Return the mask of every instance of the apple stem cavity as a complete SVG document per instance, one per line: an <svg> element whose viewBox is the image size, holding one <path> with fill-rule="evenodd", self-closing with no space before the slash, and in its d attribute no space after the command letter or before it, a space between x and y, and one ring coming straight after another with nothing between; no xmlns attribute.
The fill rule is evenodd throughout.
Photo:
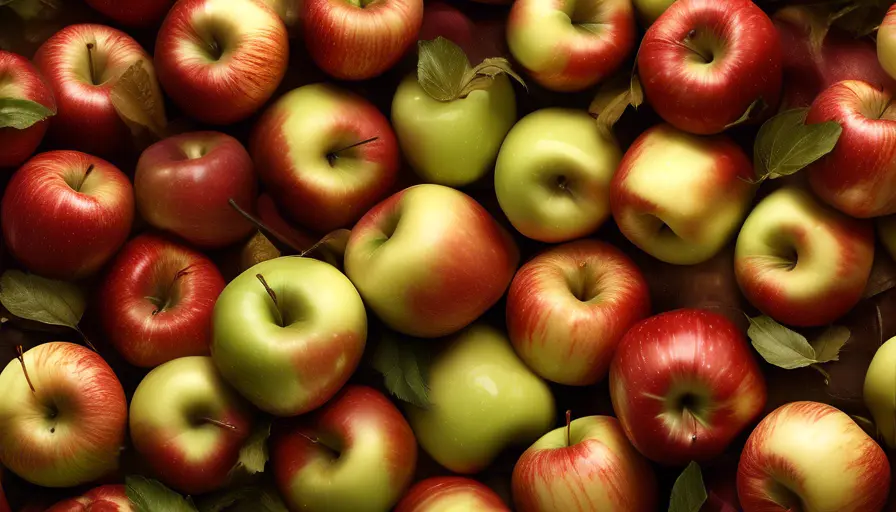
<svg viewBox="0 0 896 512"><path fill-rule="evenodd" d="M95 168L95 164L90 164L87 168L84 174L81 178L78 183L74 188L75 192L80 192L84 184L89 176Z"/></svg>
<svg viewBox="0 0 896 512"><path fill-rule="evenodd" d="M87 43L86 48L87 48L88 60L90 76L91 83L94 85L98 85L94 60L93 55L93 51L95 47L94 43Z"/></svg>
<svg viewBox="0 0 896 512"><path fill-rule="evenodd" d="M301 250L290 242L285 236L268 226L238 205L235 200L231 198L228 202L232 208L257 228L275 247L283 256L302 254Z"/></svg>
<svg viewBox="0 0 896 512"><path fill-rule="evenodd" d="M176 272L172 280L167 287L164 298L152 297L145 297L156 305L156 307L150 315L155 316L169 308L171 305L171 298L174 286L176 285L180 278L190 274L193 265L189 265L181 269Z"/></svg>
<svg viewBox="0 0 896 512"><path fill-rule="evenodd" d="M375 136L352 144L328 153L326 156L328 163L332 168L335 164L336 160L339 158L339 154L350 149L354 148L371 143L379 139L379 137Z"/></svg>
<svg viewBox="0 0 896 512"><path fill-rule="evenodd" d="M571 446L571 410L567 410L565 414L566 426L566 439L567 447Z"/></svg>
<svg viewBox="0 0 896 512"><path fill-rule="evenodd" d="M36 390L31 380L26 367L24 360L24 354L22 345L16 345L17 358L20 363L24 376L33 394L36 394Z"/></svg>
<svg viewBox="0 0 896 512"><path fill-rule="evenodd" d="M277 318L277 322L280 327L285 327L283 316L279 306L278 300L277 296L275 292L268 284L262 274L256 274L256 277L260 282L264 288L274 304Z"/></svg>

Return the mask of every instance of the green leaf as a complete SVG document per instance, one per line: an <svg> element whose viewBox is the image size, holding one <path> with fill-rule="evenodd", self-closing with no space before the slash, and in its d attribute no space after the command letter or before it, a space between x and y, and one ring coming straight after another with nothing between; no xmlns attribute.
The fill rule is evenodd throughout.
<svg viewBox="0 0 896 512"><path fill-rule="evenodd" d="M372 363L373 368L384 376L385 385L392 395L401 400L422 408L426 408L430 406L428 382L428 368L430 359L423 341L407 338L400 338L396 335L389 334L383 336L377 346L373 356Z"/></svg>
<svg viewBox="0 0 896 512"><path fill-rule="evenodd" d="M41 104L30 100L10 98L0 98L0 128L11 127L15 129L22 130L26 129L37 123L55 115L56 111L48 108Z"/></svg>
<svg viewBox="0 0 896 512"><path fill-rule="evenodd" d="M148 131L158 138L163 138L166 134L167 121L161 92L157 82L147 69L144 60L140 59L126 69L113 86L110 95L111 101L119 116L131 130L133 135L138 136Z"/></svg>
<svg viewBox="0 0 896 512"><path fill-rule="evenodd" d="M700 466L692 460L676 480L672 490L669 508L669 512L698 512L708 497L703 481Z"/></svg>
<svg viewBox="0 0 896 512"><path fill-rule="evenodd" d="M28 21L36 19L40 17L46 17L61 7L59 0L12 0L4 3L11 9L23 20Z"/></svg>
<svg viewBox="0 0 896 512"><path fill-rule="evenodd" d="M241 497L231 506L225 509L228 512L289 512L276 490L272 488L251 488L247 494Z"/></svg>
<svg viewBox="0 0 896 512"><path fill-rule="evenodd" d="M755 118L755 117L769 106L765 103L764 99L760 97L753 102L739 119L725 126L726 129L745 123Z"/></svg>
<svg viewBox="0 0 896 512"><path fill-rule="evenodd" d="M811 342L814 350L816 363L824 363L839 360L839 353L842 348L850 338L851 333L848 328L841 326L831 326Z"/></svg>
<svg viewBox="0 0 896 512"><path fill-rule="evenodd" d="M766 361L776 366L787 369L805 367L815 363L815 351L806 338L800 334L787 328L767 316L753 318L748 317L749 321L748 335L751 340L753 346Z"/></svg>
<svg viewBox="0 0 896 512"><path fill-rule="evenodd" d="M468 58L460 47L444 37L438 37L433 41L418 41L418 59L417 74L418 82L427 94L439 101L447 102L458 98L465 85L465 79L471 68Z"/></svg>
<svg viewBox="0 0 896 512"><path fill-rule="evenodd" d="M127 495L136 512L197 512L195 505L189 500L155 480L151 480L144 477L135 475L126 477L125 482Z"/></svg>
<svg viewBox="0 0 896 512"><path fill-rule="evenodd" d="M71 283L53 280L15 270L7 270L0 278L0 303L12 314L20 318L51 325L65 326L76 330L86 308L86 300L81 289Z"/></svg>
<svg viewBox="0 0 896 512"><path fill-rule="evenodd" d="M513 70L508 60L504 58L498 58L488 58L474 68L468 71L465 75L462 89L458 97L462 98L468 96L472 91L486 89L490 87L496 77L504 73L517 81L526 89L527 86L523 79Z"/></svg>
<svg viewBox="0 0 896 512"><path fill-rule="evenodd" d="M819 159L833 150L843 130L838 123L832 121L807 125L805 121L808 111L806 107L783 112L766 121L759 130L754 147L754 165L758 180L773 179L793 174Z"/></svg>
<svg viewBox="0 0 896 512"><path fill-rule="evenodd" d="M644 95L642 85L638 76L637 73L633 73L631 77L630 88L631 99L630 104L636 109L642 105L644 101Z"/></svg>
<svg viewBox="0 0 896 512"><path fill-rule="evenodd" d="M255 496L260 491L252 486L243 486L227 489L211 494L207 494L198 499L197 507L200 512L219 512L228 510L237 503Z"/></svg>
<svg viewBox="0 0 896 512"><path fill-rule="evenodd" d="M239 458L234 470L240 469L244 470L250 474L262 473L269 458L269 454L267 442L271 432L271 420L260 420L255 426L252 433L243 446L240 451Z"/></svg>
<svg viewBox="0 0 896 512"><path fill-rule="evenodd" d="M613 128L628 107L633 104L632 90L632 82L628 73L616 75L602 84L598 90L588 109L590 115L596 119L598 129L605 138L614 138Z"/></svg>

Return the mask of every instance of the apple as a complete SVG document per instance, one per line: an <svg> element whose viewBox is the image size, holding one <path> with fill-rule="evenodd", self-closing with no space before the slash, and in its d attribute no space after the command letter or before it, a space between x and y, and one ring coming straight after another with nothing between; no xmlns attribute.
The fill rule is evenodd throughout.
<svg viewBox="0 0 896 512"><path fill-rule="evenodd" d="M638 267L622 252L608 243L584 239L550 248L540 253L521 267L513 279L507 297L506 318L509 337L519 357L541 377L560 384L581 386L593 384L605 378L617 346L627 329L650 314L650 299L648 285Z"/></svg>
<svg viewBox="0 0 896 512"><path fill-rule="evenodd" d="M495 492L485 485L470 478L455 476L445 476L443 477L432 477L418 482L411 487L395 508L393 512L467 512L473 510L480 512L510 512L509 508Z"/></svg>
<svg viewBox="0 0 896 512"><path fill-rule="evenodd" d="M55 114L56 102L51 88L37 69L25 58L16 54L0 50L0 106L12 101L27 101L36 103ZM45 136L50 122L48 118L21 129L11 126L0 127L0 167L17 167L33 155Z"/></svg>
<svg viewBox="0 0 896 512"><path fill-rule="evenodd" d="M495 191L501 208L516 230L525 236L540 241L554 243L568 241L588 235L597 230L610 216L610 184L622 158L622 153L616 141L601 135L593 119L583 110L548 108L532 112L514 125L501 147L495 169Z"/></svg>
<svg viewBox="0 0 896 512"><path fill-rule="evenodd" d="M656 21L676 0L632 0L633 6L637 14L639 19L645 27L648 27Z"/></svg>
<svg viewBox="0 0 896 512"><path fill-rule="evenodd" d="M766 386L752 352L742 333L732 321L717 313L696 309L681 309L656 315L640 322L630 329L619 344L610 367L610 393L614 410L627 436L638 450L649 459L667 465L684 465L691 461L706 462L721 454L733 439L762 412L766 399Z"/></svg>
<svg viewBox="0 0 896 512"><path fill-rule="evenodd" d="M501 298L509 285L519 260L519 253L514 241L480 204L464 193L441 185L426 184L413 186L396 193L373 208L356 224L349 238L345 254L345 271L371 310L390 327L403 333L420 337L437 337L454 333L473 322Z"/></svg>
<svg viewBox="0 0 896 512"><path fill-rule="evenodd" d="M329 75L341 80L362 80L376 77L394 66L404 55L414 42L422 23L423 13L423 0L303 0L304 35L308 53L319 67Z"/></svg>
<svg viewBox="0 0 896 512"><path fill-rule="evenodd" d="M294 416L308 412L324 404L345 384L358 365L366 343L367 319L364 303L350 281L333 266L315 259L298 257L281 257L259 263L242 273L227 285L216 302L213 319L212 357L225 379L262 411L278 416Z"/></svg>
<svg viewBox="0 0 896 512"><path fill-rule="evenodd" d="M217 248L227 246L244 239L253 231L253 226L229 205L230 198L246 210L251 210L256 196L256 182L251 157L239 141L223 133L206 131L180 134L155 143L144 151L140 157L134 179L137 208L143 218L154 227L174 233L194 245L206 248Z"/></svg>
<svg viewBox="0 0 896 512"><path fill-rule="evenodd" d="M254 128L250 145L253 158L260 177L269 192L288 216L306 228L324 233L351 225L371 207L387 195L395 181L400 163L398 143L386 117L371 103L355 94L329 84L312 84L290 91L267 109Z"/></svg>
<svg viewBox="0 0 896 512"><path fill-rule="evenodd" d="M480 19L472 19L451 4L440 0L425 2L422 23L417 36L417 41L430 41L442 36L458 45L469 58L472 64L477 64L487 58L503 56L507 53L505 31L502 25L504 20Z"/></svg>
<svg viewBox="0 0 896 512"><path fill-rule="evenodd" d="M32 272L51 278L64 279L78 279L94 274L118 251L129 235L134 215L134 198L132 186L126 175L105 160L75 151L51 151L33 157L13 175L5 190L0 208L0 224L7 247L16 259Z"/></svg>
<svg viewBox="0 0 896 512"><path fill-rule="evenodd" d="M302 29L303 0L260 0L277 13L287 28L290 38L294 37L300 34Z"/></svg>
<svg viewBox="0 0 896 512"><path fill-rule="evenodd" d="M877 431L880 437L889 448L896 448L896 370L896 336L885 342L877 349L865 375L863 394L865 403L872 414Z"/></svg>
<svg viewBox="0 0 896 512"><path fill-rule="evenodd" d="M118 0L85 0L88 5L106 16L123 25L142 28L156 25L165 15L176 0L129 0L125 2Z"/></svg>
<svg viewBox="0 0 896 512"><path fill-rule="evenodd" d="M646 130L628 149L611 183L610 203L614 219L628 240L652 256L664 262L682 265L696 264L709 260L724 247L735 234L749 210L755 190L752 164L741 148L725 135L699 137L678 130L667 124L661 124Z"/></svg>
<svg viewBox="0 0 896 512"><path fill-rule="evenodd" d="M764 418L749 436L740 459L737 479L738 497L745 512L772 510L828 510L842 512L876 512L881 510L886 502L890 484L890 466L886 455L879 445L845 413L832 406L816 402L799 401L783 405Z"/></svg>
<svg viewBox="0 0 896 512"><path fill-rule="evenodd" d="M229 125L246 118L262 107L274 93L285 75L289 53L287 29L276 13L261 2L253 0L180 0L170 10L158 32L155 49L155 61L160 82L171 99L188 115L202 122L217 125Z"/></svg>
<svg viewBox="0 0 896 512"><path fill-rule="evenodd" d="M548 89L561 92L581 91L609 77L623 65L636 45L636 22L631 0L591 0L555 2L548 0L518 0L513 3L507 22L507 42L513 56L539 84Z"/></svg>
<svg viewBox="0 0 896 512"><path fill-rule="evenodd" d="M290 509L310 512L388 510L396 503L413 479L417 457L417 446L413 432L402 414L383 394L369 387L352 385L345 388L321 409L282 428L271 441L273 473L279 489Z"/></svg>
<svg viewBox="0 0 896 512"><path fill-rule="evenodd" d="M665 121L682 130L697 134L712 134L721 132L737 121L756 104L767 107L760 111L771 113L778 105L782 81L782 57L781 42L774 25L767 15L751 0L683 0L673 3L647 31L641 43L637 60L638 73L648 102Z"/></svg>
<svg viewBox="0 0 896 512"><path fill-rule="evenodd" d="M230 480L230 474L240 457L240 451L252 432L253 416L252 407L223 380L210 357L192 356L172 360L157 367L148 373L139 384L132 398L130 408L130 436L136 450L162 482L181 492L193 495L206 493L226 487Z"/></svg>
<svg viewBox="0 0 896 512"><path fill-rule="evenodd" d="M0 385L4 398L0 403L0 463L27 481L43 487L71 487L87 483L106 476L117 470L120 452L123 447L127 417L127 406L124 391L116 375L100 355L85 347L67 342L50 342L35 347L25 352L21 360L12 360L0 374Z"/></svg>
<svg viewBox="0 0 896 512"><path fill-rule="evenodd" d="M843 130L833 151L808 166L809 180L814 192L824 201L850 216L861 218L876 217L896 213L896 105L890 105L894 94L864 81L849 80L836 83L821 93L812 104L806 118L806 125L831 121L839 123Z"/></svg>
<svg viewBox="0 0 896 512"><path fill-rule="evenodd" d="M874 231L870 222L851 218L817 201L809 191L793 187L783 187L765 197L748 216L737 239L735 258L735 274L740 288L748 300L763 313L782 323L797 326L819 326L831 323L850 311L861 299L870 275L874 256Z"/></svg>
<svg viewBox="0 0 896 512"><path fill-rule="evenodd" d="M446 340L432 360L428 371L429 407L423 408L408 404L406 410L408 419L420 445L435 461L454 473L472 474L482 471L506 448L529 444L550 430L554 422L554 399L550 387L526 366L515 353L505 334L483 323L476 323Z"/></svg>
<svg viewBox="0 0 896 512"><path fill-rule="evenodd" d="M513 500L519 512L569 512L598 510L609 512L653 512L657 510L657 487L653 471L649 464L627 439L617 419L609 416L587 416L573 421L544 435L523 453L513 469L512 482Z"/></svg>
<svg viewBox="0 0 896 512"><path fill-rule="evenodd" d="M320 239L306 230L297 228L283 217L281 210L270 195L266 193L262 193L256 200L256 212L259 218L263 223L283 236L295 247L301 250L305 250L311 248Z"/></svg>
<svg viewBox="0 0 896 512"><path fill-rule="evenodd" d="M123 148L130 147L131 132L112 103L112 90L119 77L131 66L141 60L149 78L148 84L158 96L158 86L152 60L138 42L124 32L108 26L93 24L77 24L65 27L43 43L34 55L34 62L54 91L58 112L50 121L49 136L58 146L104 157L116 154Z"/></svg>
<svg viewBox="0 0 896 512"><path fill-rule="evenodd" d="M113 261L105 275L100 290L99 311L106 337L119 353L131 364L138 367L151 368L180 357L209 355L213 312L216 300L226 284L215 264L204 255L168 237L146 232L126 244Z"/></svg>
<svg viewBox="0 0 896 512"><path fill-rule="evenodd" d="M892 258L896 260L896 215L890 215L892 216L880 217L876 221L878 236L880 240Z"/></svg>
<svg viewBox="0 0 896 512"><path fill-rule="evenodd" d="M896 78L896 9L891 5L877 32L877 51L879 62L883 68L891 77Z"/></svg>
<svg viewBox="0 0 896 512"><path fill-rule="evenodd" d="M10 507L8 503L4 492L2 483L3 479L3 470L4 469L0 468L0 512L12 512Z"/></svg>
<svg viewBox="0 0 896 512"><path fill-rule="evenodd" d="M57 503L44 512L136 512L127 495L125 485L115 484L109 484L92 489L81 496L68 499Z"/></svg>

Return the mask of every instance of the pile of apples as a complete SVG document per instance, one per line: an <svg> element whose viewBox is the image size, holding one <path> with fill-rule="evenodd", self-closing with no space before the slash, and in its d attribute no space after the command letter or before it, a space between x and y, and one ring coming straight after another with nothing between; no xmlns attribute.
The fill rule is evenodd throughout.
<svg viewBox="0 0 896 512"><path fill-rule="evenodd" d="M235 0L0 0L0 231L0 512L136 511L559 512L875 512L892 509L890 450L896 447L896 197L896 7L883 0L797 2L733 0Z"/></svg>

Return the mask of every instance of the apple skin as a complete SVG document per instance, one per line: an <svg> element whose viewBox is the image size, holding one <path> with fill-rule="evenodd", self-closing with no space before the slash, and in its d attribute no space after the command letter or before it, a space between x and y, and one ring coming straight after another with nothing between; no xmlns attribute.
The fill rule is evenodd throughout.
<svg viewBox="0 0 896 512"><path fill-rule="evenodd" d="M413 479L418 454L414 433L398 409L381 393L369 387L349 385L322 408L285 426L271 440L273 472L279 489L290 509L312 512L372 512L388 510L396 503Z"/></svg>
<svg viewBox="0 0 896 512"><path fill-rule="evenodd" d="M834 121L843 128L834 150L808 166L810 184L814 192L823 200L848 215L859 218L876 217L896 213L896 105L890 105L894 94L863 81L849 80L836 83L820 94L811 105L805 124L811 124Z"/></svg>
<svg viewBox="0 0 896 512"><path fill-rule="evenodd" d="M697 134L719 133L743 116L754 102L761 99L772 112L779 103L782 80L782 58L781 41L773 24L766 14L750 0L731 0L724 2L713 0L682 0L672 4L647 31L641 43L637 61L638 73L648 102L664 120L682 130ZM718 36L711 33L709 26L719 30Z"/></svg>
<svg viewBox="0 0 896 512"><path fill-rule="evenodd" d="M632 0L633 6L643 26L648 27L656 21L676 0Z"/></svg>
<svg viewBox="0 0 896 512"><path fill-rule="evenodd" d="M33 60L53 90L57 106L57 113L50 121L49 136L53 142L62 147L104 157L116 154L123 148L131 146L131 132L112 104L111 93L117 79L132 65L141 59L149 77L150 86L159 92L152 60L138 42L124 32L108 26L93 24L68 25L39 46ZM91 80L91 52L94 69L95 80ZM94 44L93 52L88 51L87 44Z"/></svg>
<svg viewBox="0 0 896 512"><path fill-rule="evenodd" d="M207 257L191 248L162 235L147 232L128 242L114 259L105 275L100 291L100 316L107 338L119 353L131 364L138 367L151 368L180 357L210 355L212 316L216 300L226 284L215 264Z"/></svg>
<svg viewBox="0 0 896 512"><path fill-rule="evenodd" d="M378 76L394 66L414 43L422 23L424 6L422 0L304 0L304 34L308 53L321 69L335 78L343 80L364 80Z"/></svg>
<svg viewBox="0 0 896 512"><path fill-rule="evenodd" d="M870 275L875 252L873 226L869 221L851 218L819 202L809 191L793 187L785 187L777 190L764 198L748 216L738 236L735 257L735 274L740 288L748 300L763 313L785 324L804 327L829 324L849 312L861 299Z"/></svg>
<svg viewBox="0 0 896 512"><path fill-rule="evenodd" d="M160 22L176 0L129 0L125 2L118 0L86 0L87 5L123 25L133 27L151 27Z"/></svg>
<svg viewBox="0 0 896 512"><path fill-rule="evenodd" d="M100 355L85 347L67 342L49 342L26 351L23 358L34 392L29 386L18 360L12 360L0 374L0 389L4 390L4 400L0 401L0 463L27 481L45 487L73 487L102 478L117 470L120 452L124 442L127 418L127 405L123 389L116 375Z"/></svg>
<svg viewBox="0 0 896 512"><path fill-rule="evenodd" d="M246 118L261 108L274 93L285 75L289 56L288 30L277 14L263 3L255 0L180 0L170 10L158 33L155 50L155 61L160 82L168 95L186 114L202 122L217 125L229 125Z"/></svg>
<svg viewBox="0 0 896 512"><path fill-rule="evenodd" d="M623 156L617 142L601 135L593 119L585 111L559 108L548 108L533 112L514 125L501 147L495 169L495 191L501 208L516 230L525 236L535 240L554 243L568 241L588 235L597 230L610 216L609 197L610 184Z"/></svg>
<svg viewBox="0 0 896 512"><path fill-rule="evenodd" d="M886 502L890 484L890 466L886 455L879 445L870 437L845 413L827 404L802 401L789 403L778 408L763 419L749 436L740 459L737 482L739 500L745 512L793 510L794 506L804 510L828 510L842 512L876 512L881 510Z"/></svg>
<svg viewBox="0 0 896 512"><path fill-rule="evenodd" d="M573 420L568 427L558 428L544 435L522 454L513 470L512 485L514 503L519 512L575 512L579 511L634 512L654 512L657 508L657 487L653 471L646 459L634 448L626 437L617 419L609 416L590 416Z"/></svg>
<svg viewBox="0 0 896 512"><path fill-rule="evenodd" d="M256 212L260 220L268 226L287 238L287 240L299 250L305 250L313 246L319 239L307 231L295 227L282 216L280 208L276 204L273 198L268 193L263 193L256 199Z"/></svg>
<svg viewBox="0 0 896 512"><path fill-rule="evenodd" d="M125 485L111 484L94 488L83 495L62 501L49 508L44 512L136 512L127 495Z"/></svg>
<svg viewBox="0 0 896 512"><path fill-rule="evenodd" d="M370 210L352 230L345 253L345 270L368 306L388 325L397 331L414 336L432 338L454 333L473 322L501 298L509 285L519 261L519 253L514 241L480 204L464 193L441 185L426 184L413 186L396 193Z"/></svg>
<svg viewBox="0 0 896 512"><path fill-rule="evenodd" d="M896 78L896 8L891 5L878 30L877 37L877 52L880 65L887 72L890 77Z"/></svg>
<svg viewBox="0 0 896 512"><path fill-rule="evenodd" d="M9 98L27 100L38 103L51 110L56 111L56 102L50 86L32 63L25 58L16 54L0 50L0 99ZM34 154L46 134L50 121L46 119L22 130L11 127L0 128L0 167L18 167Z"/></svg>
<svg viewBox="0 0 896 512"><path fill-rule="evenodd" d="M550 387L518 358L505 334L483 323L476 323L447 339L433 359L429 371L429 408L423 409L409 404L406 408L407 416L421 447L437 462L454 473L475 474L486 468L506 447L529 444L551 429L554 423L555 403Z"/></svg>
<svg viewBox="0 0 896 512"><path fill-rule="evenodd" d="M355 94L329 84L312 84L288 92L266 111L255 127L250 148L258 173L270 193L289 217L306 228L323 233L349 226L360 218L367 210L386 196L395 182L401 158L397 140L387 119L373 104ZM342 149L375 137L374 141L349 149Z"/></svg>
<svg viewBox="0 0 896 512"><path fill-rule="evenodd" d="M183 493L197 495L221 489L230 483L230 473L238 461L241 448L252 433L253 417L252 407L223 380L210 357L192 356L169 361L149 372L139 384L131 400L130 413L130 436L136 450L162 482Z"/></svg>
<svg viewBox="0 0 896 512"><path fill-rule="evenodd" d="M699 137L678 130L667 124L661 124L647 130L628 149L611 183L610 203L615 221L626 238L641 249L661 261L681 265L697 264L708 260L721 250L735 234L749 210L756 188L749 183L755 178L751 162L740 147L725 135Z"/></svg>
<svg viewBox="0 0 896 512"><path fill-rule="evenodd" d="M122 172L105 160L75 151L51 151L33 157L15 173L6 188L0 207L0 222L7 247L16 259L32 272L55 279L78 279L94 274L112 257L125 242L130 232L134 216L134 194L130 181Z"/></svg>
<svg viewBox="0 0 896 512"><path fill-rule="evenodd" d="M366 344L367 316L361 297L348 279L331 265L311 258L281 257L257 264L231 281L220 295L214 308L212 356L225 379L258 408L272 415L286 417L306 413L324 404L344 385L357 367ZM278 298L276 307L257 275L262 276ZM282 328L278 322L278 309L287 325Z"/></svg>
<svg viewBox="0 0 896 512"><path fill-rule="evenodd" d="M470 478L454 476L432 477L418 482L411 487L395 508L393 512L467 512L473 510L480 512L510 512L509 508L495 492L485 485Z"/></svg>
<svg viewBox="0 0 896 512"><path fill-rule="evenodd" d="M889 448L896 448L896 394L896 374L893 370L896 366L896 336L882 344L877 350L867 370L864 382L863 394L865 403L872 414L877 431L880 437Z"/></svg>
<svg viewBox="0 0 896 512"><path fill-rule="evenodd" d="M689 461L706 462L721 454L732 440L761 413L766 401L766 386L753 354L742 333L735 324L720 314L698 309L682 309L656 315L637 324L628 331L618 346L610 367L610 392L614 411L632 444L647 458L664 465L686 465Z"/></svg>
<svg viewBox="0 0 896 512"><path fill-rule="evenodd" d="M638 267L623 253L608 243L584 239L547 249L523 265L513 279L507 296L506 317L509 337L519 357L541 377L560 384L581 386L593 384L605 378L618 343L630 327L650 314L650 301L648 285Z"/></svg>
<svg viewBox="0 0 896 512"><path fill-rule="evenodd" d="M503 56L507 53L504 20L482 19L473 20L451 4L440 0L425 1L422 23L417 36L417 41L431 41L441 36L453 42L462 48L474 67L486 58Z"/></svg>
<svg viewBox="0 0 896 512"><path fill-rule="evenodd" d="M206 131L180 134L155 143L144 151L139 159L134 179L137 208L143 218L154 227L174 233L194 245L205 248L218 248L230 245L248 237L255 227L228 204L230 198L246 210L252 210L257 188L251 157L239 141L223 133Z"/></svg>
<svg viewBox="0 0 896 512"><path fill-rule="evenodd" d="M543 0L515 0L509 14L507 24L507 42L513 56L539 84L548 89L560 92L570 92L581 91L609 77L620 68L636 45L636 22L631 0L587 0L583 2ZM595 24L601 28L596 31L582 29L581 24Z"/></svg>
<svg viewBox="0 0 896 512"><path fill-rule="evenodd" d="M392 102L392 120L405 157L418 175L426 182L458 187L470 184L483 177L492 169L503 141L517 119L515 93L507 75L498 75L488 88L473 91L466 97L447 102L434 99L420 86L416 74L407 76L399 85Z"/></svg>

